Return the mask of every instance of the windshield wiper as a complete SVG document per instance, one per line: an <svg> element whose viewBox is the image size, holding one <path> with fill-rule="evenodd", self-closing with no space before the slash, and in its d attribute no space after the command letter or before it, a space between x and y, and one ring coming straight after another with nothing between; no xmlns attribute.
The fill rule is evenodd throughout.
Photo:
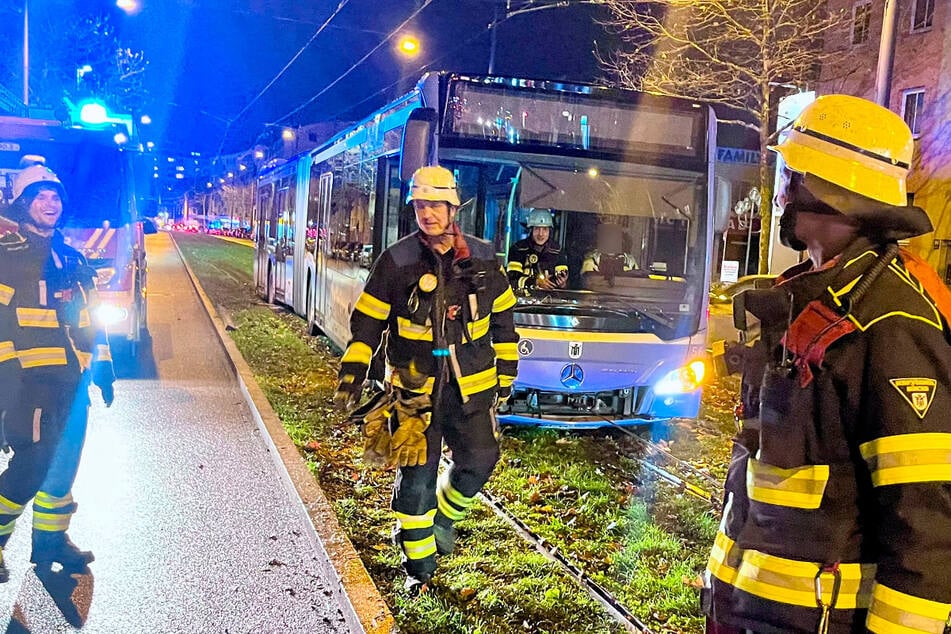
<svg viewBox="0 0 951 634"><path fill-rule="evenodd" d="M647 308L638 304L618 298L601 296L600 300L614 302L623 306L627 309L638 313L664 326L669 328L673 326L675 322L674 318L669 317L660 309Z"/></svg>

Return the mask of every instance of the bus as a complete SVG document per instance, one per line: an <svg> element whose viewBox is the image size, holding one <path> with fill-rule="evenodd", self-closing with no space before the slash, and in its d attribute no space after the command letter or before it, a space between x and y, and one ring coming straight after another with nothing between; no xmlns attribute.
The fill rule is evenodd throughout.
<svg viewBox="0 0 951 634"><path fill-rule="evenodd" d="M81 252L97 273L98 304L93 316L107 332L120 353L135 354L147 328L147 275L144 233L154 231L154 225L144 226L137 209L135 149L125 149L129 139L124 127L89 129L64 124L59 121L0 116L0 217L12 199L12 184L18 172L31 164L42 163L54 171L62 182L67 196L61 228L67 243Z"/></svg>
<svg viewBox="0 0 951 634"><path fill-rule="evenodd" d="M414 214L406 199L409 176L419 165L439 163L454 172L463 202L456 217L463 230L492 243L503 267L512 244L527 235L525 220L534 209L548 209L554 218L553 234L567 255L569 274L565 290L519 292L514 317L519 335L519 369L511 397L498 410L500 423L589 428L617 425L646 425L698 414L704 374L708 374L706 325L714 227L716 120L711 108L701 103L597 86L550 81L436 72L424 75L413 90L318 147L258 175L252 231L255 249L254 275L258 293L268 301L286 304L306 320L311 333L321 332L343 349L349 340L349 316L379 252L416 229ZM596 253L618 264L592 273L584 263Z"/></svg>

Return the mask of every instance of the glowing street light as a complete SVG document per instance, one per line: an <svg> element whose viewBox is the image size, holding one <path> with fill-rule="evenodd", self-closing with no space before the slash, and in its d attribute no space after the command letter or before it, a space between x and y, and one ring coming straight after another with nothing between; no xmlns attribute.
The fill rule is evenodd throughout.
<svg viewBox="0 0 951 634"><path fill-rule="evenodd" d="M153 122L152 121L151 117L147 114L143 114L140 118L140 123L144 125L149 125Z"/></svg>
<svg viewBox="0 0 951 634"><path fill-rule="evenodd" d="M139 0L116 0L116 6L126 12L126 13L131 15L137 13L141 8Z"/></svg>
<svg viewBox="0 0 951 634"><path fill-rule="evenodd" d="M411 57L418 55L420 51L420 42L415 36L409 35L405 35L398 41L398 50L404 55Z"/></svg>

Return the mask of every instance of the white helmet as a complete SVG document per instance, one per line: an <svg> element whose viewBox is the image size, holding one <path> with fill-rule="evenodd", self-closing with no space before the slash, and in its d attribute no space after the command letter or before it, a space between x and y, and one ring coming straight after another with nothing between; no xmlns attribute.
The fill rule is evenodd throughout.
<svg viewBox="0 0 951 634"><path fill-rule="evenodd" d="M45 183L57 190L61 197L65 197L65 192L62 183L56 174L46 166L42 164L34 164L20 171L16 176L13 183L13 197L14 201L18 200L30 186L39 183Z"/></svg>

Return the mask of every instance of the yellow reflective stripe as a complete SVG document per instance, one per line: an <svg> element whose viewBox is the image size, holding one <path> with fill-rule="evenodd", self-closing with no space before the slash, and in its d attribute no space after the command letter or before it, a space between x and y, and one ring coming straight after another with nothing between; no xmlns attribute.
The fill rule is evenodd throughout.
<svg viewBox="0 0 951 634"><path fill-rule="evenodd" d="M734 542L721 532L717 535L708 566L709 571L720 580L748 593L775 602L809 608L816 608L815 578L821 568L821 564L783 558L752 550L740 550ZM841 584L838 597L834 609L852 609L867 608L870 604L876 569L876 564L845 563L839 565ZM831 574L823 576L822 593L824 602L831 603L833 588Z"/></svg>
<svg viewBox="0 0 951 634"><path fill-rule="evenodd" d="M389 374L390 382L394 387L398 387L408 389L414 392L431 394L434 386L434 377L428 377L422 387L408 387L404 385L400 379L399 373L394 370L396 369L390 368Z"/></svg>
<svg viewBox="0 0 951 634"><path fill-rule="evenodd" d="M465 514L465 510L460 510L450 504L442 490L437 490L437 505L440 512L448 518L454 521L458 521L464 518Z"/></svg>
<svg viewBox="0 0 951 634"><path fill-rule="evenodd" d="M5 524L0 524L0 536L9 535L15 530L16 517L9 522ZM0 561L2 561L2 553L0 553Z"/></svg>
<svg viewBox="0 0 951 634"><path fill-rule="evenodd" d="M518 361L519 357L517 347L517 343L513 342L500 342L492 344L497 360L514 361Z"/></svg>
<svg viewBox="0 0 951 634"><path fill-rule="evenodd" d="M514 382L517 377L503 374L498 374L498 383L500 387L510 387Z"/></svg>
<svg viewBox="0 0 951 634"><path fill-rule="evenodd" d="M741 561L742 550L736 547L735 543L721 531L716 535L707 566L707 569L713 576L727 584L733 585L736 580L738 566Z"/></svg>
<svg viewBox="0 0 951 634"><path fill-rule="evenodd" d="M568 271L568 267L569 266L560 264L555 266L555 272L558 273L563 271L566 272Z"/></svg>
<svg viewBox="0 0 951 634"><path fill-rule="evenodd" d="M93 354L76 349L75 352L79 361L81 366L85 369L90 368L92 363L93 358Z"/></svg>
<svg viewBox="0 0 951 634"><path fill-rule="evenodd" d="M782 469L751 458L748 462L747 477L747 492L750 499L759 502L781 506L804 509L819 509L829 477L829 465L812 465L789 469Z"/></svg>
<svg viewBox="0 0 951 634"><path fill-rule="evenodd" d="M33 529L52 532L61 532L67 530L69 526L71 518L71 514L42 513L34 510L33 517Z"/></svg>
<svg viewBox="0 0 951 634"><path fill-rule="evenodd" d="M0 363L14 359L17 357L16 351L12 341L2 341L0 344Z"/></svg>
<svg viewBox="0 0 951 634"><path fill-rule="evenodd" d="M79 312L78 328L87 328L92 324L91 319L89 311L84 308Z"/></svg>
<svg viewBox="0 0 951 634"><path fill-rule="evenodd" d="M524 270L522 263L514 260L509 262L507 267L507 271L511 272L515 272L522 273Z"/></svg>
<svg viewBox="0 0 951 634"><path fill-rule="evenodd" d="M0 284L0 304L9 305L15 293L15 288L2 284Z"/></svg>
<svg viewBox="0 0 951 634"><path fill-rule="evenodd" d="M23 350L16 352L22 368L30 368L46 366L52 366L67 365L66 349L62 347L43 347Z"/></svg>
<svg viewBox="0 0 951 634"><path fill-rule="evenodd" d="M511 308L516 305L517 301L510 286L506 285L505 289L493 302L492 312L497 313L502 312Z"/></svg>
<svg viewBox="0 0 951 634"><path fill-rule="evenodd" d="M409 530L416 529L423 529L432 527L436 511L434 508L423 515L409 515L397 512L395 513L397 521L401 529Z"/></svg>
<svg viewBox="0 0 951 634"><path fill-rule="evenodd" d="M475 340L485 336L488 333L490 324L490 316L485 317L467 324L467 328L471 339Z"/></svg>
<svg viewBox="0 0 951 634"><path fill-rule="evenodd" d="M926 482L951 482L951 433L915 433L883 437L860 445L861 454L868 464L871 472L873 485L878 486Z"/></svg>
<svg viewBox="0 0 951 634"><path fill-rule="evenodd" d="M116 233L115 229L110 228L106 233L105 237L102 240L98 246L98 250L105 250L111 240Z"/></svg>
<svg viewBox="0 0 951 634"><path fill-rule="evenodd" d="M436 545L434 536L431 535L421 540L404 540L401 545L408 559L416 560L425 558L436 554Z"/></svg>
<svg viewBox="0 0 951 634"><path fill-rule="evenodd" d="M461 393L465 396L471 395L489 389L494 388L498 382L496 369L494 366L482 371L468 376L458 377L458 383Z"/></svg>
<svg viewBox="0 0 951 634"><path fill-rule="evenodd" d="M74 502L70 491L65 497L59 497L53 496L40 490L37 494L34 500L34 506L43 508L52 509L62 508L70 505Z"/></svg>
<svg viewBox="0 0 951 634"><path fill-rule="evenodd" d="M24 509L24 505L16 503L0 495L0 514L7 515L20 515Z"/></svg>
<svg viewBox="0 0 951 634"><path fill-rule="evenodd" d="M16 310L18 320L18 324L22 327L55 328L59 327L56 311L52 309L31 308L19 307Z"/></svg>
<svg viewBox="0 0 951 634"><path fill-rule="evenodd" d="M102 234L103 230L102 228L98 228L94 230L93 234L89 237L84 245L84 249L88 250L92 250L99 238Z"/></svg>
<svg viewBox="0 0 951 634"><path fill-rule="evenodd" d="M471 506L475 500L475 497L467 497L462 494L451 485L448 476L448 470L440 476L437 492L442 492L448 500L458 507L465 509Z"/></svg>
<svg viewBox="0 0 951 634"><path fill-rule="evenodd" d="M388 318L390 310L390 305L378 299L364 291L360 295L356 304L355 309L368 316L376 320L384 321Z"/></svg>
<svg viewBox="0 0 951 634"><path fill-rule="evenodd" d="M349 345L341 360L342 363L359 363L365 365L370 365L373 352L371 348L366 344L361 342L355 341Z"/></svg>
<svg viewBox="0 0 951 634"><path fill-rule="evenodd" d="M421 341L433 341L432 328L431 324L423 325L416 324L408 319L401 317L397 317L397 334L406 339Z"/></svg>
<svg viewBox="0 0 951 634"><path fill-rule="evenodd" d="M101 361L112 361L111 349L108 344L97 344L95 350L96 360Z"/></svg>
<svg viewBox="0 0 951 634"><path fill-rule="evenodd" d="M866 625L869 631L886 634L917 634L926 633L941 634L946 631L945 627L951 620L951 604L928 600L898 591L876 582L872 595L872 601L866 621Z"/></svg>

